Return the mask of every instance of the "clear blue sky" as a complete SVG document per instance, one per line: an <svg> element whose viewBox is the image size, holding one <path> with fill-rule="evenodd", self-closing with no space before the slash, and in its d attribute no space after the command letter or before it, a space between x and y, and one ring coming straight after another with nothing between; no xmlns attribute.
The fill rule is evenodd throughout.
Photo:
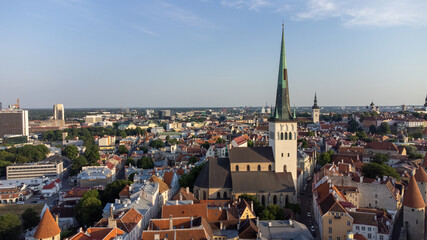
<svg viewBox="0 0 427 240"><path fill-rule="evenodd" d="M136 107L255 106L274 103L277 78L282 22L284 21L291 101L291 105L302 106L312 105L314 92L317 91L319 105L368 105L372 100L378 105L423 104L427 91L427 0L359 0L355 1L345 0L194 0L92 1L86 0L12 1L2 0L0 4L0 100L5 105L14 103L19 97L24 108L50 107L56 103L63 103L66 107Z"/></svg>

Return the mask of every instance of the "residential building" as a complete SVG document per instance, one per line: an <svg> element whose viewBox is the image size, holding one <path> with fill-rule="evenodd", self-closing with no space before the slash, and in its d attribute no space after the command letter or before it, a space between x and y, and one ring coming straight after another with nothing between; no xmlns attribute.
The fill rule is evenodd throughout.
<svg viewBox="0 0 427 240"><path fill-rule="evenodd" d="M90 166L86 167L83 167L81 172L77 175L77 182L79 187L86 187L105 186L110 183L112 183L115 179L115 168L111 169L105 166Z"/></svg>

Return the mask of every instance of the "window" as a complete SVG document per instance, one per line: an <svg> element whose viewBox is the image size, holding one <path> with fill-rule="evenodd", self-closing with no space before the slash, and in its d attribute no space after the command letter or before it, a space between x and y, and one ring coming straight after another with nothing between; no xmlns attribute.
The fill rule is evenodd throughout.
<svg viewBox="0 0 427 240"><path fill-rule="evenodd" d="M332 227L329 227L328 231L329 230L328 232L331 234L332 234Z"/></svg>
<svg viewBox="0 0 427 240"><path fill-rule="evenodd" d="M285 154L281 153L281 157L285 156L283 155Z"/></svg>
<svg viewBox="0 0 427 240"><path fill-rule="evenodd" d="M220 196L220 192L217 192L217 199L218 199L222 198Z"/></svg>
<svg viewBox="0 0 427 240"><path fill-rule="evenodd" d="M259 172L260 170L261 172L261 166L259 164L257 168Z"/></svg>
<svg viewBox="0 0 427 240"><path fill-rule="evenodd" d="M337 237L337 240L340 240L340 237Z"/></svg>
<svg viewBox="0 0 427 240"><path fill-rule="evenodd" d="M363 226L361 227L362 231L365 231L365 227Z"/></svg>
<svg viewBox="0 0 427 240"><path fill-rule="evenodd" d="M283 140L284 139L283 132L281 134L281 140Z"/></svg>
<svg viewBox="0 0 427 240"><path fill-rule="evenodd" d="M250 165L247 165L247 171L250 171Z"/></svg>
<svg viewBox="0 0 427 240"><path fill-rule="evenodd" d="M332 224L332 219L329 219L329 224Z"/></svg>
<svg viewBox="0 0 427 240"><path fill-rule="evenodd" d="M235 170L237 173L239 171L239 167L240 166L236 165Z"/></svg>
<svg viewBox="0 0 427 240"><path fill-rule="evenodd" d="M290 153L288 153L288 157L290 157Z"/></svg>
<svg viewBox="0 0 427 240"><path fill-rule="evenodd" d="M273 197L273 204L277 204L277 197L275 194Z"/></svg>
<svg viewBox="0 0 427 240"><path fill-rule="evenodd" d="M328 240L332 240L332 236L330 236L329 235Z"/></svg>
<svg viewBox="0 0 427 240"><path fill-rule="evenodd" d="M378 198L378 194L375 194L375 198Z"/></svg>
<svg viewBox="0 0 427 240"><path fill-rule="evenodd" d="M286 165L284 165L284 172L288 171L287 170Z"/></svg>
<svg viewBox="0 0 427 240"><path fill-rule="evenodd" d="M271 171L272 171L272 167L273 166L269 165L268 170Z"/></svg>
<svg viewBox="0 0 427 240"><path fill-rule="evenodd" d="M292 140L292 133L290 131L289 135L289 139Z"/></svg>
<svg viewBox="0 0 427 240"><path fill-rule="evenodd" d="M372 234L368 233L368 239L371 239L372 238Z"/></svg>
<svg viewBox="0 0 427 240"><path fill-rule="evenodd" d="M351 222L350 224L350 221L347 221L347 225L350 226Z"/></svg>
<svg viewBox="0 0 427 240"><path fill-rule="evenodd" d="M369 230L367 231L371 231L371 227L366 228Z"/></svg>
<svg viewBox="0 0 427 240"><path fill-rule="evenodd" d="M379 235L379 240L384 240L384 236L383 235Z"/></svg>
<svg viewBox="0 0 427 240"><path fill-rule="evenodd" d="M358 226L356 226L356 230L360 230L360 227Z"/></svg>
<svg viewBox="0 0 427 240"><path fill-rule="evenodd" d="M227 192L224 192L223 197L225 199L227 199ZM225 205L225 204L224 203L224 205Z"/></svg>

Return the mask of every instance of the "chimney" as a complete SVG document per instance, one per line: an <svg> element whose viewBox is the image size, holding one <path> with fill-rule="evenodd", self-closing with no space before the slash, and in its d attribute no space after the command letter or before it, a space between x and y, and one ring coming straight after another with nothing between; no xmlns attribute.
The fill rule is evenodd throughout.
<svg viewBox="0 0 427 240"><path fill-rule="evenodd" d="M179 193L179 200L182 201L183 199L182 193Z"/></svg>
<svg viewBox="0 0 427 240"><path fill-rule="evenodd" d="M224 222L220 221L220 230L224 229L223 228L223 223Z"/></svg>
<svg viewBox="0 0 427 240"><path fill-rule="evenodd" d="M56 214L55 219L57 224L59 225L59 214Z"/></svg>
<svg viewBox="0 0 427 240"><path fill-rule="evenodd" d="M361 176L360 179L360 183L363 183L363 176Z"/></svg>
<svg viewBox="0 0 427 240"><path fill-rule="evenodd" d="M186 187L186 191L189 195L190 192L189 187Z"/></svg>
<svg viewBox="0 0 427 240"><path fill-rule="evenodd" d="M270 227L272 226L272 222L270 220L268 223L269 228Z"/></svg>
<svg viewBox="0 0 427 240"><path fill-rule="evenodd" d="M254 212L253 203L253 201L251 201L251 211Z"/></svg>
<svg viewBox="0 0 427 240"><path fill-rule="evenodd" d="M259 227L259 217L257 217L256 220L256 226Z"/></svg>
<svg viewBox="0 0 427 240"><path fill-rule="evenodd" d="M175 205L178 205L178 200L175 200ZM182 197L180 197L180 200L182 200Z"/></svg>
<svg viewBox="0 0 427 240"><path fill-rule="evenodd" d="M173 218L171 214L169 217L169 230L172 230L173 228Z"/></svg>
<svg viewBox="0 0 427 240"><path fill-rule="evenodd" d="M194 227L193 226L193 216L191 216L190 223L190 228Z"/></svg>

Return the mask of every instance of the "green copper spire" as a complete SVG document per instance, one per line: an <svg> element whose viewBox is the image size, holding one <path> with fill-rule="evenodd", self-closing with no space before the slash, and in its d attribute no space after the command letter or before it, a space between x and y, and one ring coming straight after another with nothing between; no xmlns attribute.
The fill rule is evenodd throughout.
<svg viewBox="0 0 427 240"><path fill-rule="evenodd" d="M287 72L286 57L285 47L284 34L284 25L282 25L282 35L281 50L279 66L278 81L276 100L276 104L274 112L274 120L285 121L292 120L293 118L290 106L289 93L289 89Z"/></svg>

